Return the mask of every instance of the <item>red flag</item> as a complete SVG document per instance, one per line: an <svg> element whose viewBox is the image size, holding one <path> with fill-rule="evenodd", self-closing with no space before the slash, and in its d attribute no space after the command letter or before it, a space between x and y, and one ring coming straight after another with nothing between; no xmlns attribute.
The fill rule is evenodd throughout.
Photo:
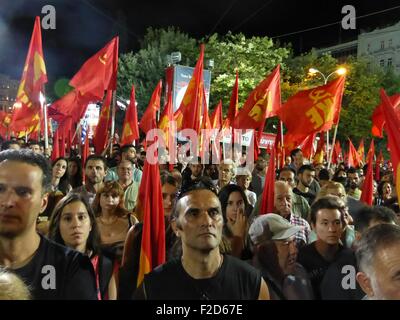
<svg viewBox="0 0 400 320"><path fill-rule="evenodd" d="M172 146L170 146L170 140L169 131L171 122L174 120L173 112L172 91L169 91L168 96L167 104L165 106L162 114L161 114L158 126L163 132L164 134L164 140L169 151Z"/></svg>
<svg viewBox="0 0 400 320"><path fill-rule="evenodd" d="M349 143L348 162L348 166L356 168L361 164L361 160L357 151L354 146L352 142L349 137Z"/></svg>
<svg viewBox="0 0 400 320"><path fill-rule="evenodd" d="M364 163L365 161L365 152L364 143L364 139L361 139L359 146L357 150L357 152L361 161Z"/></svg>
<svg viewBox="0 0 400 320"><path fill-rule="evenodd" d="M60 155L59 150L60 152L59 143L59 130L58 128L55 132L53 139L53 148L51 156L51 160L54 161L58 158L60 157Z"/></svg>
<svg viewBox="0 0 400 320"><path fill-rule="evenodd" d="M290 154L291 151L296 148L301 148L303 155L305 158L309 158L313 155L314 151L314 141L316 136L316 132L309 134L293 134L289 132L287 132L284 137L285 144L284 145L286 154Z"/></svg>
<svg viewBox="0 0 400 320"><path fill-rule="evenodd" d="M287 102L282 107L279 112L279 117L284 123L289 132L296 134L302 133L307 134L329 130L333 124L338 124L345 81L345 77L341 76L325 85L299 92L295 95L289 98Z"/></svg>
<svg viewBox="0 0 400 320"><path fill-rule="evenodd" d="M105 90L116 90L116 86L118 63L118 50L119 38L115 37L104 47L94 55L86 61L80 69L71 80L69 84L80 91L84 96L88 93L100 99L103 98Z"/></svg>
<svg viewBox="0 0 400 320"><path fill-rule="evenodd" d="M270 156L269 164L267 170L265 178L265 182L263 191L262 195L262 199L260 209L260 214L274 213L274 196L275 174L275 147L273 147ZM276 139L275 142L276 145Z"/></svg>
<svg viewBox="0 0 400 320"><path fill-rule="evenodd" d="M218 104L215 108L210 117L211 127L214 129L221 129L222 125L222 100L220 100Z"/></svg>
<svg viewBox="0 0 400 320"><path fill-rule="evenodd" d="M381 89L382 111L383 109L384 119L386 123L385 128L388 138L388 147L390 151L391 160L393 167L395 179L395 183L398 199L400 199L400 119L396 115L393 106L390 101L383 89Z"/></svg>
<svg viewBox="0 0 400 320"><path fill-rule="evenodd" d="M110 90L108 90L101 110L99 121L96 128L93 138L93 144L95 148L96 154L101 154L105 147L107 142L108 135L108 131L110 127L111 123L111 113L112 93L114 93Z"/></svg>
<svg viewBox="0 0 400 320"><path fill-rule="evenodd" d="M371 129L372 135L382 138L383 138L383 134L384 118L382 108L382 103L375 108L375 109L372 116L372 127ZM393 106L394 106L396 115L400 118L400 94L395 94L389 98Z"/></svg>
<svg viewBox="0 0 400 320"><path fill-rule="evenodd" d="M40 119L34 116L39 112L41 107L40 96L40 92L43 92L43 87L46 82L47 84L47 76L42 47L42 41L40 25L40 18L36 17L28 51L19 87L17 92L17 96L15 105L16 107L13 112L10 128L15 131L20 131L37 124ZM25 120L23 123L18 121Z"/></svg>
<svg viewBox="0 0 400 320"><path fill-rule="evenodd" d="M363 184L362 188L362 192L360 200L368 205L372 205L373 203L373 160L375 151L374 144L374 140L371 140L370 148L368 154L369 155L367 161L368 161L368 165L366 175Z"/></svg>
<svg viewBox="0 0 400 320"><path fill-rule="evenodd" d="M237 115L233 124L233 127L239 129L256 129L263 133L265 120L276 115L281 107L280 86L280 65L278 65L267 78L262 81L250 94L243 106Z"/></svg>
<svg viewBox="0 0 400 320"><path fill-rule="evenodd" d="M177 124L177 129L179 130L189 128L195 130L198 135L200 133L201 125L201 116L203 111L204 99L205 99L204 92L203 67L204 51L204 44L201 44L200 49L200 54L197 62L193 72L193 75L189 83L180 106L176 113L178 115Z"/></svg>
<svg viewBox="0 0 400 320"><path fill-rule="evenodd" d="M337 140L336 140L332 155L332 163L334 164L338 164L338 163L343 161L343 158L341 146L339 141Z"/></svg>
<svg viewBox="0 0 400 320"><path fill-rule="evenodd" d="M139 126L146 134L149 130L157 128L156 121L156 113L160 108L160 102L162 87L162 81L160 80L157 85L152 94L149 104L142 117L140 121Z"/></svg>
<svg viewBox="0 0 400 320"><path fill-rule="evenodd" d="M165 237L164 214L159 168L158 164L150 164L145 160L142 177L139 189L136 211L139 221L143 221L143 228L137 285L138 287L143 280L144 276L157 266L165 262Z"/></svg>
<svg viewBox="0 0 400 320"><path fill-rule="evenodd" d="M238 90L239 86L238 71L236 71L236 78L235 83L232 90L231 98L227 116L224 122L223 127L225 128L232 127L232 125L238 113L238 107L239 109L238 102Z"/></svg>
<svg viewBox="0 0 400 320"><path fill-rule="evenodd" d="M68 116L72 117L73 123L79 122L84 115L86 111L88 104L93 101L97 101L102 99L104 97L98 98L94 96L89 93L83 94L78 90L73 90L68 93L56 101L51 105L51 109L59 113L51 117L58 122Z"/></svg>
<svg viewBox="0 0 400 320"><path fill-rule="evenodd" d="M122 132L121 141L121 145L127 144L131 144L135 140L139 139L139 135L138 120L136 104L135 97L135 89L133 84L131 92L129 105L127 108L124 121Z"/></svg>

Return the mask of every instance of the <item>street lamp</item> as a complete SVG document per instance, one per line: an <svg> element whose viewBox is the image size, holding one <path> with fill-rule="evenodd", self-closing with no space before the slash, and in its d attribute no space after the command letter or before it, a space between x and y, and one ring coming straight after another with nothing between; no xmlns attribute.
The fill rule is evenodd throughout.
<svg viewBox="0 0 400 320"><path fill-rule="evenodd" d="M324 80L324 84L327 84L329 77L333 75L334 74L343 75L347 73L347 72L346 68L342 67L340 67L332 72L327 76L325 76L322 72L315 68L309 68L309 74L311 75L315 75L316 73L320 74L323 78Z"/></svg>

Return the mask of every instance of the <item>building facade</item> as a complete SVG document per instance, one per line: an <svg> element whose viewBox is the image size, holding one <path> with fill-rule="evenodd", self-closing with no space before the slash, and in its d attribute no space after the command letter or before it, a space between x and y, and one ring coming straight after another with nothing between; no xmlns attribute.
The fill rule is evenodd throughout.
<svg viewBox="0 0 400 320"><path fill-rule="evenodd" d="M370 32L361 32L356 40L348 42L325 48L318 49L316 50L318 54L330 53L333 57L337 58L342 63L348 56L369 57L372 62L384 68L392 67L395 73L400 74L400 21L396 24L385 28L378 28Z"/></svg>
<svg viewBox="0 0 400 320"><path fill-rule="evenodd" d="M18 80L14 80L9 77L9 76L2 74L0 74L0 110L4 111L9 112L11 111L16 99L19 82Z"/></svg>

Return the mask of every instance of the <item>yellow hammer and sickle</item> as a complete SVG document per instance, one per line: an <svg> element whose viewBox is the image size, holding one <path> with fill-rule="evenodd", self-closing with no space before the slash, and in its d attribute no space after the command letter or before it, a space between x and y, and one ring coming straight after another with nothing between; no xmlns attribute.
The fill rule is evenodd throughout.
<svg viewBox="0 0 400 320"><path fill-rule="evenodd" d="M249 116L255 120L256 122L260 122L261 121L263 116L264 116L265 102L265 101L267 98L267 94L265 94L261 99L257 101L257 102L253 107L249 113Z"/></svg>
<svg viewBox="0 0 400 320"><path fill-rule="evenodd" d="M100 62L104 65L106 64L107 57L107 53L106 53L101 57L99 57Z"/></svg>

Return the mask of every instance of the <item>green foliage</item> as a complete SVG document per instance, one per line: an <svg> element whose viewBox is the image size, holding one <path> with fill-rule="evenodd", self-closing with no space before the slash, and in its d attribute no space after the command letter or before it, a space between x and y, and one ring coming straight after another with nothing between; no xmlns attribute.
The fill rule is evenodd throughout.
<svg viewBox="0 0 400 320"><path fill-rule="evenodd" d="M195 39L191 38L186 34L173 27L167 29L155 29L149 28L141 44L142 48L136 53L131 53L122 54L119 59L118 82L118 95L125 99L129 99L132 84L134 84L136 92L136 99L138 103L138 112L140 117L146 109L152 93L159 80L164 78L166 63L166 55L179 50L185 58L187 64L194 64L196 59L197 43Z"/></svg>
<svg viewBox="0 0 400 320"><path fill-rule="evenodd" d="M295 57L290 47L280 47L267 37L255 37L247 38L242 33L234 34L230 33L223 35L213 34L208 38L198 41L172 26L167 29L157 29L149 28L141 44L141 49L135 53L128 53L121 55L119 64L118 85L118 96L128 100L132 84L135 84L138 106L139 118L147 106L151 95L158 81L164 78L166 65L165 56L175 51L181 51L183 65L194 66L199 54L199 43L205 42L205 60L214 59L214 67L211 80L210 113L219 100L222 99L225 115L229 104L230 98L235 79L235 70L239 71L239 105L242 106L252 89L270 73L277 64L281 63L281 77L282 103L299 91L324 84L324 78L319 74L309 75L308 70L312 67L318 69L331 80L337 76L330 73L342 66L335 58L328 54L320 56L313 50L306 54ZM338 138L343 142L349 136L357 146L362 137L369 146L372 111L380 103L379 90L383 86L389 95L400 92L400 76L395 75L392 69L383 70L365 57L349 58L344 65L348 70L340 120L338 132ZM277 118L267 121L267 130L274 132L277 122ZM384 140L376 141L378 145L382 145Z"/></svg>
<svg viewBox="0 0 400 320"><path fill-rule="evenodd" d="M271 39L267 37L255 37L247 38L242 34L233 34L229 32L226 36L221 36L214 34L209 38L205 45L205 59L214 59L214 63L215 67L212 71L211 96L210 106L215 106L221 98L225 112L228 108L233 86L235 81L235 72L238 71L239 75L239 106L243 105L248 95L257 85L261 81L280 63L289 55L289 49L276 47Z"/></svg>

